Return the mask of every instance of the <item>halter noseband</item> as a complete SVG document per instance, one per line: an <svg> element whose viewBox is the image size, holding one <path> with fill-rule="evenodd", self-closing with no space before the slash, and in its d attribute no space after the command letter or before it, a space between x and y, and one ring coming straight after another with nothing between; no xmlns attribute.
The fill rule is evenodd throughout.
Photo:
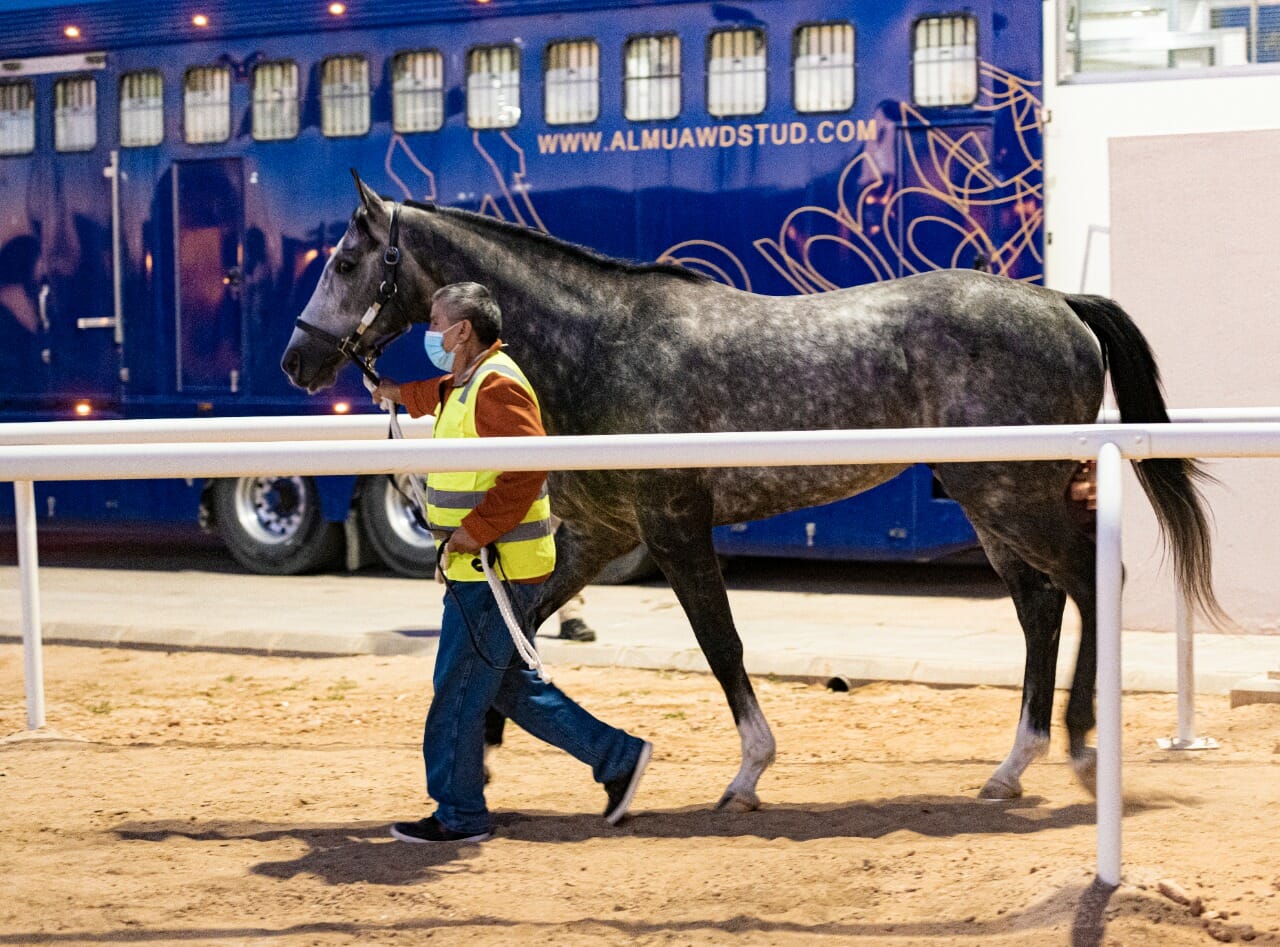
<svg viewBox="0 0 1280 947"><path fill-rule="evenodd" d="M373 302L368 308L359 322L345 337L340 338L325 330L306 322L300 317L295 320L295 325L304 332L335 348L340 354L356 365L369 382L376 386L380 380L374 369L373 364L388 344L409 328L410 320L404 320L404 325L375 347L362 348L364 334L373 324L387 305L398 295L396 274L401 255L398 245L398 229L401 206L398 202L393 205L387 245L383 258L383 277Z"/></svg>

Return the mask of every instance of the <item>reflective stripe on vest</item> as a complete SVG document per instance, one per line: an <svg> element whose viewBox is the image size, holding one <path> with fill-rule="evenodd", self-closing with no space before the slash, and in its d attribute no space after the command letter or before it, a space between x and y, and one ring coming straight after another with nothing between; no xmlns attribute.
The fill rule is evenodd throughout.
<svg viewBox="0 0 1280 947"><path fill-rule="evenodd" d="M535 578L552 572L555 562L554 542L549 498L545 484L520 523L497 540L499 571L510 579ZM428 520L433 529L446 531L456 528L479 503L497 480L499 471L431 473L427 477ZM500 374L515 381L527 392L540 412L540 407L535 391L513 360L499 351L480 365L462 389L452 391L437 411L433 437L477 437L475 422L476 400L472 394L489 374ZM453 556L447 566L445 575L456 581L485 581L482 571L472 567L470 556Z"/></svg>
<svg viewBox="0 0 1280 947"><path fill-rule="evenodd" d="M454 491L437 489L427 486L427 501L430 506L464 508L470 510L475 508L485 496L485 491ZM536 499L542 499L548 496L545 481Z"/></svg>

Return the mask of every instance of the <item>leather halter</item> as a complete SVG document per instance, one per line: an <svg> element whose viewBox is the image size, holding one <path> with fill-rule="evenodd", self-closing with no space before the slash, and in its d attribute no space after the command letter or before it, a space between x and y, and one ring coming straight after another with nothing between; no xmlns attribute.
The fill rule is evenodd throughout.
<svg viewBox="0 0 1280 947"><path fill-rule="evenodd" d="M387 244L383 258L383 277L374 300L355 327L344 337L340 338L325 330L306 322L300 317L294 321L299 329L336 349L340 354L356 365L369 382L375 386L381 381L374 369L374 363L388 344L408 330L412 320L401 317L401 324L376 346L366 346L364 335L398 294L396 274L401 255L398 245L398 232L401 203L393 204Z"/></svg>

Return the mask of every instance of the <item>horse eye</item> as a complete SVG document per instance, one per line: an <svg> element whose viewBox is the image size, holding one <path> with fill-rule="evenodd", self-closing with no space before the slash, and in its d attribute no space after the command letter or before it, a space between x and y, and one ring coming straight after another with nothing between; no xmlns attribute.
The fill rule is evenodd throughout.
<svg viewBox="0 0 1280 947"><path fill-rule="evenodd" d="M336 269L339 274L347 274L351 272L355 269L355 265L352 261L344 259L339 259L336 263Z"/></svg>

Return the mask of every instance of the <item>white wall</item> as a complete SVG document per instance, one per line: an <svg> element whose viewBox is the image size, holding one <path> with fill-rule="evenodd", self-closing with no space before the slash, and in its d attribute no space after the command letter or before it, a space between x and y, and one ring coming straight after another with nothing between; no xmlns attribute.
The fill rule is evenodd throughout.
<svg viewBox="0 0 1280 947"><path fill-rule="evenodd" d="M1047 285L1066 291L1086 291L1117 297L1148 335L1161 367L1169 403L1174 407L1280 405L1280 294L1272 290L1280 264L1280 151L1270 152L1274 135L1246 146L1204 139L1135 141L1146 136L1197 136L1207 132L1280 130L1280 73L1059 84L1056 57L1058 0L1046 0L1044 104L1051 117L1045 129ZM1212 464L1223 485L1206 491L1217 522L1215 582L1228 611L1248 630L1280 631L1280 460L1240 460ZM1154 519L1132 475L1127 480L1125 625L1134 628L1171 628L1173 588L1156 546ZM1125 176L1124 193L1112 193L1113 170ZM1111 234L1113 205L1125 230ZM1112 146L1126 168L1112 169ZM1143 161L1150 162L1150 174L1140 174Z"/></svg>
<svg viewBox="0 0 1280 947"><path fill-rule="evenodd" d="M1140 81L1058 84L1056 25L1058 0L1047 0L1044 5L1044 47L1046 51L1044 105L1051 117L1044 131L1047 248L1046 275L1048 286L1066 291L1081 291L1085 249L1091 225L1104 228L1110 225L1108 141L1112 137L1280 128L1280 71L1258 75L1209 78L1165 78ZM1095 236L1085 290L1110 295L1106 236Z"/></svg>
<svg viewBox="0 0 1280 947"><path fill-rule="evenodd" d="M1117 138L1110 141L1113 293L1140 324L1158 358L1167 393L1178 403L1199 406L1280 405L1280 300L1276 291L1280 251L1280 183L1270 172L1280 168L1280 130ZM1227 459L1205 464L1222 483L1205 487L1204 494L1216 520L1215 585L1228 612L1247 630L1280 630L1280 459ZM1171 582L1161 573L1155 521L1132 476L1124 524L1129 583L1125 601L1127 627L1165 627L1170 618Z"/></svg>

